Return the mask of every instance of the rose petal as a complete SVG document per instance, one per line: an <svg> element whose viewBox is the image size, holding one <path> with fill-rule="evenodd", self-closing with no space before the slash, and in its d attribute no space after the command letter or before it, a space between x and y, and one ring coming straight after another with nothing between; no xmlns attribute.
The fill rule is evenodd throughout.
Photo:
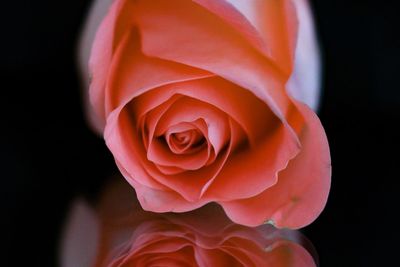
<svg viewBox="0 0 400 267"><path fill-rule="evenodd" d="M267 0L263 1L257 0L222 0L218 1L208 0L196 0L194 1L203 6L228 22L233 27L246 36L253 45L262 51L270 58L286 73L290 73L292 68L293 53L296 42L296 34L295 30L297 27L296 10L294 8L292 0Z"/></svg>
<svg viewBox="0 0 400 267"><path fill-rule="evenodd" d="M175 125L181 122L194 122L201 119L206 123L207 129L207 133L202 133L208 135L204 136L208 139L213 147L216 154L219 152L228 141L229 135L227 117L225 113L211 105L188 97L182 97L174 103L166 113L165 113L157 126L156 133L159 135L166 132L172 125Z"/></svg>
<svg viewBox="0 0 400 267"><path fill-rule="evenodd" d="M286 95L283 85L288 77L279 71L266 57L259 53L235 31L216 16L205 9L188 1L176 1L171 5L165 1L154 0L156 1L136 1L135 14L142 39L142 49L145 54L185 64L214 73L240 86L249 90L268 104L273 112L285 123L285 115L290 101Z"/></svg>
<svg viewBox="0 0 400 267"><path fill-rule="evenodd" d="M127 31L118 46L110 68L110 76L107 83L106 92L106 114L119 107L127 104L135 97L144 93L149 90L168 84L207 77L215 75L199 69L168 61L149 57L143 55L140 49L140 38L135 31Z"/></svg>
<svg viewBox="0 0 400 267"><path fill-rule="evenodd" d="M132 128L132 122L127 110L123 109L122 111L117 110L111 113L107 122L105 133L106 144L113 153L115 159L121 171L131 185L141 183L147 187L159 190L173 190L189 201L199 201L199 199L203 186L219 172L228 155L227 150L222 151L213 164L195 171L188 171L181 174L170 176L162 174L153 163L147 160L146 152L142 143L137 134L136 130ZM170 207L165 203L167 209ZM183 205L183 210L187 205ZM171 207L173 210L175 207Z"/></svg>
<svg viewBox="0 0 400 267"><path fill-rule="evenodd" d="M127 30L130 23L126 20L130 17L132 5L130 1L114 1L109 10L106 17L104 18L99 27L95 36L89 62L89 67L91 75L91 79L89 92L90 96L90 101L96 114L101 119L95 124L102 123L96 126L100 129L103 128L106 119L105 104L105 88L108 77L108 75L115 48L115 44L119 42L122 37L121 34Z"/></svg>
<svg viewBox="0 0 400 267"><path fill-rule="evenodd" d="M202 146L200 142L205 139L204 137L207 132L203 132L198 129L195 123L189 123L183 122L172 126L164 133L166 142L173 153L178 154L190 154L197 151ZM196 120L200 123L201 122L205 124L203 120ZM207 130L206 124L204 129Z"/></svg>
<svg viewBox="0 0 400 267"><path fill-rule="evenodd" d="M189 202L179 194L175 192L171 191L163 190L158 190L144 186L132 179L128 179L137 192L138 198L139 201L144 210L155 212L184 212L197 209L207 203L206 199L194 202ZM131 176L125 172L126 177Z"/></svg>
<svg viewBox="0 0 400 267"><path fill-rule="evenodd" d="M320 123L318 118L308 107L296 101L296 105L306 120L306 126L301 134L302 149L298 156L290 162L286 169L279 173L278 182L273 187L269 188L259 195L252 198L228 202L220 202L229 217L234 221L246 225L255 226L267 221L273 222L275 226L280 228L285 227L294 229L303 227L313 221L322 211L326 203L329 191L331 170L329 148L325 133Z"/></svg>
<svg viewBox="0 0 400 267"><path fill-rule="evenodd" d="M183 96L178 95L174 95L169 99L156 107L146 114L142 116L138 117L135 111L137 102L142 102L139 97L138 101L132 101L127 108L129 109L131 117L133 118L132 125L134 130L142 129L142 137L145 142L145 146L147 150L148 150L152 141L156 134L155 131L158 124L164 113L168 111L168 110L178 99Z"/></svg>
<svg viewBox="0 0 400 267"><path fill-rule="evenodd" d="M205 142L207 143L195 148L190 148L182 153L178 154L189 155L198 152L201 150L204 150L201 152L206 152L206 156L205 158L207 159L202 166L211 164L214 160L215 160L216 156L213 149L211 147L208 140ZM158 165L157 168L163 173L167 175L171 175L181 173L187 170L188 169L184 169L177 167L165 166ZM195 128L203 133L198 133L203 136L207 136L208 134L207 127L203 120L198 120L193 123L190 123L192 128L193 127L197 127ZM168 130L174 130L175 126L174 125L173 127ZM176 127L178 127L184 123L180 123L182 124L176 125Z"/></svg>
<svg viewBox="0 0 400 267"><path fill-rule="evenodd" d="M257 146L260 138L264 136L274 124L269 123L274 120L275 116L266 104L248 91L219 77L212 77L210 78L205 78L183 82L176 83L164 86L148 91L132 101L134 108L134 114L140 116L162 104L174 95L183 95L191 97L212 105L225 113L236 121L243 129L246 133L251 145Z"/></svg>
<svg viewBox="0 0 400 267"><path fill-rule="evenodd" d="M153 140L150 146L147 154L147 158L151 161L158 165L170 167L175 167L179 168L184 171L191 170L197 170L206 165L208 161L210 155L210 151L206 148L202 149L196 153L188 154L176 154L171 151L166 144L158 140Z"/></svg>
<svg viewBox="0 0 400 267"><path fill-rule="evenodd" d="M175 125L183 121L197 123L194 121L199 119L197 112L190 112L190 107L183 106L187 109L181 114L193 114L195 118L180 118L174 117L176 110L181 108L182 103L187 104L186 102L192 102L182 97L175 95L175 98L172 98L148 113L146 120L147 120L146 127L148 128L150 144L149 144L147 152L147 158L157 164L162 171L165 170L170 173L175 173L180 171L178 170L194 170L198 169L206 164L210 157L210 149L202 150L200 153L188 155L179 155L172 153L165 143L163 144L157 140L157 137L163 135L169 128L168 124ZM203 129L203 134L208 140L208 131L207 127L200 124L198 129ZM177 167L178 169L167 170L162 167ZM140 97L136 100L141 103ZM167 118L173 118L174 120L170 120ZM169 108L165 110L164 106ZM162 113L158 111L162 109ZM164 104L169 103L167 106Z"/></svg>
<svg viewBox="0 0 400 267"><path fill-rule="evenodd" d="M297 0L293 2L296 7L299 23L299 31L297 45L295 55L295 63L293 72L287 84L288 91L291 93L294 98L310 106L313 110L317 110L320 96L321 76L321 66L319 49L314 26L312 14L307 0Z"/></svg>
<svg viewBox="0 0 400 267"><path fill-rule="evenodd" d="M228 201L238 199L251 197L257 195L277 182L278 172L286 167L290 159L296 156L300 149L296 143L290 142L291 138L285 127L276 119L274 128L270 129L269 134L265 136L264 140L260 141L257 147L253 147L236 152L233 152L218 176L208 190L205 196L210 197L217 201Z"/></svg>
<svg viewBox="0 0 400 267"><path fill-rule="evenodd" d="M145 152L142 144L140 144L136 129L134 129L127 110L116 110L109 115L106 126L104 136L107 145L114 156L116 162L120 170L127 178L128 182L132 184L132 180L138 179L140 183L146 186L160 190L167 190L167 188L163 185L154 180L152 176L147 172L146 167L147 167L143 158Z"/></svg>
<svg viewBox="0 0 400 267"><path fill-rule="evenodd" d="M148 170L150 174L156 180L184 197L187 201L194 202L201 201L201 197L203 189L207 184L217 176L224 164L229 155L227 148L215 159L214 163L197 170L192 171L188 171L171 176L162 174L154 168L149 168Z"/></svg>
<svg viewBox="0 0 400 267"><path fill-rule="evenodd" d="M220 175L221 172L225 166L233 150L245 144L246 139L244 138L244 134L242 130L239 126L234 120L230 119L229 121L230 129L230 142L228 147L226 151L226 155L224 159L218 169L214 174L201 189L201 197L212 201L216 200L214 196L206 196L205 194L209 189L209 188L215 181Z"/></svg>

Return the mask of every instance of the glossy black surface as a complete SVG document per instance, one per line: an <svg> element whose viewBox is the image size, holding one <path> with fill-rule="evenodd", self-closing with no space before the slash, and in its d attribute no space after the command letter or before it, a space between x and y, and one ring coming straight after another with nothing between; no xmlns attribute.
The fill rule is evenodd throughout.
<svg viewBox="0 0 400 267"><path fill-rule="evenodd" d="M102 140L95 137L86 126L81 108L79 86L75 65L75 50L77 36L89 1L7 1L1 4L0 82L1 120L0 143L2 234L3 249L2 266L55 266L59 231L69 202L78 192L94 197L103 180L116 170L114 163ZM317 248L322 266L392 266L397 257L398 227L394 216L397 212L399 131L397 125L400 120L400 92L398 82L398 73L400 61L399 19L396 1L365 1L326 0L313 2L325 60L325 72L324 91L320 115L331 144L333 171L331 195L326 209L319 219L304 231Z"/></svg>
<svg viewBox="0 0 400 267"><path fill-rule="evenodd" d="M142 209L130 185L122 179L119 175L115 175L112 180L102 191L96 205L91 205L79 197L73 201L62 235L63 239L61 247L60 262L63 267L91 266L95 267L140 266L255 266L298 267L318 267L318 255L312 243L298 231L286 229L276 229L272 225L266 224L255 227L247 227L232 222L225 214L222 208L216 204L209 204L190 212L182 213L157 213L147 212Z"/></svg>

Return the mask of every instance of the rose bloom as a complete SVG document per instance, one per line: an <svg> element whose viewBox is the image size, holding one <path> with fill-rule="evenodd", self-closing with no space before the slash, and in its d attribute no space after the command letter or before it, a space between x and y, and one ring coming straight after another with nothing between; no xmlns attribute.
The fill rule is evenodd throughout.
<svg viewBox="0 0 400 267"><path fill-rule="evenodd" d="M160 214L146 212L141 209L130 190L126 190L127 184L108 187L105 196L95 210L82 202L77 202L73 209L66 228L67 232L64 243L62 267L74 267L78 266L97 267L184 266L193 266L224 267L242 266L301 267L315 267L316 263L310 253L299 243L303 240L298 231L278 230L269 225L263 225L256 228L250 228L232 223L225 215L219 206L211 204L192 212L181 214L168 213Z"/></svg>
<svg viewBox="0 0 400 267"><path fill-rule="evenodd" d="M309 106L317 107L319 67L312 22L306 0L150 0L115 0L110 6L101 1L96 4L82 41L82 61L86 62L90 50L89 69L82 68L90 79L89 98L90 102L89 113L92 124L104 138L122 174L135 189L142 207L147 210L158 212L183 212L195 209L209 202L218 202L232 220L241 224L253 226L268 222L278 227L297 228L307 225L319 215L325 205L329 191L331 171L329 149L324 131L317 117ZM100 27L95 23L101 19Z"/></svg>

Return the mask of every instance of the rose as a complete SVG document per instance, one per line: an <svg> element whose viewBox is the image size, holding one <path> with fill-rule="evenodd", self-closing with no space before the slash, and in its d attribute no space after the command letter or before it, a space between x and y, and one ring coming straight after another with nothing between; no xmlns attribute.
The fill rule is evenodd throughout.
<svg viewBox="0 0 400 267"><path fill-rule="evenodd" d="M212 201L219 202L234 221L254 226L268 220L279 227L300 227L312 221L322 210L329 190L330 164L328 147L323 130L317 118L309 108L291 97L285 90L285 85L292 73L297 28L296 11L304 9L300 1L183 1L137 1L119 0L114 2L98 30L93 46L91 57L92 80L90 89L91 101L96 115L98 128L104 131L105 140L124 176L136 190L143 208L159 212L191 210ZM291 94L297 94L295 83L289 83Z"/></svg>
<svg viewBox="0 0 400 267"><path fill-rule="evenodd" d="M90 60L91 81L90 86L91 116L93 124L101 132L123 175L135 189L144 209L159 212L183 212L197 208L209 202L218 202L231 219L238 223L255 226L267 221L279 227L298 228L308 224L317 217L325 205L330 185L330 160L328 144L323 128L313 111L298 100L313 100L307 86L315 93L318 64L314 53L307 50L315 47L306 2L298 0L255 1L223 0L176 0L172 1L116 0L102 21L93 42Z"/></svg>
<svg viewBox="0 0 400 267"><path fill-rule="evenodd" d="M278 230L269 225L263 225L256 228L250 228L232 223L225 215L222 209L215 205L209 205L193 212L178 214L169 213L163 214L157 214L143 211L137 203L126 184L109 185L96 210L81 202L77 202L72 210L66 230L65 243L62 266L66 267L75 266L114 267L143 266L272 266L303 266L307 267L316 266L313 258L307 250L301 246L302 236L296 231Z"/></svg>

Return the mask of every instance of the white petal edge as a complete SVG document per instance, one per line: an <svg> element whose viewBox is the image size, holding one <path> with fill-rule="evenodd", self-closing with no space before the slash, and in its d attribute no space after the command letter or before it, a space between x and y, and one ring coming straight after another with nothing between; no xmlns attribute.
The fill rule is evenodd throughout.
<svg viewBox="0 0 400 267"><path fill-rule="evenodd" d="M317 111L319 106L321 89L321 81L322 67L319 47L316 35L312 13L307 0L292 0L295 6L298 14L299 28L297 44L295 54L295 59L294 70L287 84L287 88L290 94L296 99L306 104L315 111Z"/></svg>
<svg viewBox="0 0 400 267"><path fill-rule="evenodd" d="M91 127L95 132L100 133L102 132L102 123L98 117L93 111L90 103L88 90L90 83L90 79L91 75L89 71L89 60L91 53L92 45L97 31L99 26L106 15L111 5L114 0L93 0L91 5L86 16L82 30L80 34L80 38L78 44L77 55L79 71L81 80L82 92L82 96L84 104L85 109L86 117Z"/></svg>
<svg viewBox="0 0 400 267"><path fill-rule="evenodd" d="M80 36L80 39L78 45L78 61L80 70L85 88L89 88L89 79L90 77L88 64L92 46L95 36L97 30L101 22L107 13L113 1L114 0L93 0L91 6L88 11Z"/></svg>

